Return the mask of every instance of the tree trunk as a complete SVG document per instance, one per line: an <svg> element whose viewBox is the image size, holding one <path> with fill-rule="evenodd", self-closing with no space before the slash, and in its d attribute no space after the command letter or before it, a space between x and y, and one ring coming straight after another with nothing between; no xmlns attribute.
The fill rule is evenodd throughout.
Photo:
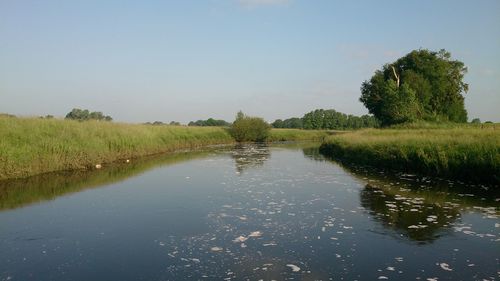
<svg viewBox="0 0 500 281"><path fill-rule="evenodd" d="M399 88L400 84L400 78L397 74L395 69L394 66L391 66L393 71L393 73L397 83L397 87Z"/></svg>

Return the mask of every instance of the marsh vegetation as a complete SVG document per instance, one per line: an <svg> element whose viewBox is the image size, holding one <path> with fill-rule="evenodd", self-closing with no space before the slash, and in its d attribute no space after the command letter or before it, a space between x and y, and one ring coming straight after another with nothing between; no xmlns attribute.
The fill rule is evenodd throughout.
<svg viewBox="0 0 500 281"><path fill-rule="evenodd" d="M500 129L496 124L486 125L460 125L456 124L440 125L429 125L421 124L419 126L407 128L403 127L383 129L367 129L328 137L321 147L321 151L325 154L342 161L371 165L400 171L480 182L500 183Z"/></svg>

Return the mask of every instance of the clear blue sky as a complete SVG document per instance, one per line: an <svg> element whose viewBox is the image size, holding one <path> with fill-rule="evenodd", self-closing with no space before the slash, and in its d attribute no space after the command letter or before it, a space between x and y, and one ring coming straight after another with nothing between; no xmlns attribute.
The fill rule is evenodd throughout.
<svg viewBox="0 0 500 281"><path fill-rule="evenodd" d="M361 83L370 78L375 70L414 49L449 50L454 58L463 61L470 70L465 79L471 85L465 101L470 118L478 117L484 120L500 121L500 1L417 0L413 1L251 0L109 1L96 0L45 1L0 0L0 111L21 115L64 115L74 107L102 111L119 121L140 122L160 120L166 122L174 120L184 122L212 117L232 121L238 110L270 120L298 116L317 108L331 108L350 114L364 114L368 112L359 101Z"/></svg>

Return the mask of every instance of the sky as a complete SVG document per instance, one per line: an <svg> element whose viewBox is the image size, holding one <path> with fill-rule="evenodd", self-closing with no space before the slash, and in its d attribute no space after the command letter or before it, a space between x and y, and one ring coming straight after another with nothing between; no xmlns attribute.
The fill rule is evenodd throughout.
<svg viewBox="0 0 500 281"><path fill-rule="evenodd" d="M297 117L317 108L332 109L349 114L361 115L369 113L359 100L361 83L372 76L376 70L415 49L449 50L454 58L463 62L469 68L465 80L471 87L465 95L465 102L470 118L500 122L500 1L421 0L395 1L273 0L199 0L159 1L90 0L52 1L0 0L0 112L26 116L51 115L63 117L74 107L103 112L121 122L174 121L185 123L193 120L213 118L231 121L239 109L249 115L262 117L268 121Z"/></svg>

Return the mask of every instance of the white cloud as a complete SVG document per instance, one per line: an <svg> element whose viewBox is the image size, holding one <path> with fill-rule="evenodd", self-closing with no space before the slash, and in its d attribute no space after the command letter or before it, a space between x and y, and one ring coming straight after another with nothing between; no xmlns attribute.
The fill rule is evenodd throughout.
<svg viewBox="0 0 500 281"><path fill-rule="evenodd" d="M286 4L290 2L290 0L238 0L238 1L241 5L249 7L256 6L262 6L275 5L279 5Z"/></svg>

